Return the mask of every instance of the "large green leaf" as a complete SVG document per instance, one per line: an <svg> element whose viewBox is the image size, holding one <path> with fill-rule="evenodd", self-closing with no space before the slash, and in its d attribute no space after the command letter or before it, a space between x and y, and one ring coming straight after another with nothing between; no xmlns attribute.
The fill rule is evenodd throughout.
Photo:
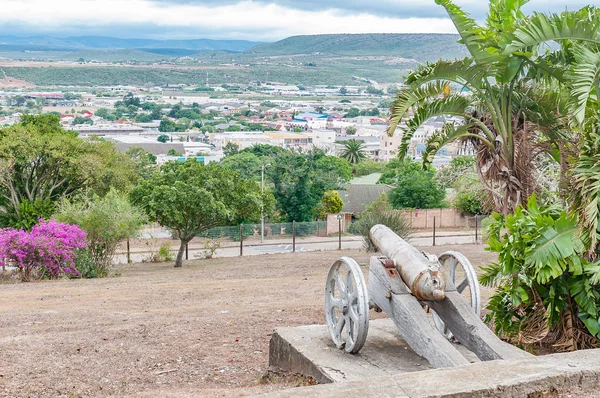
<svg viewBox="0 0 600 398"><path fill-rule="evenodd" d="M457 127L452 124L448 123L441 129L435 133L428 139L425 152L422 156L424 167L427 167L432 161L438 151L444 146L459 139L470 135L469 130L475 126L471 125L462 125Z"/></svg>
<svg viewBox="0 0 600 398"><path fill-rule="evenodd" d="M575 46L575 57L576 61L571 67L568 74L569 79L571 83L572 111L577 121L582 124L585 119L589 96L594 90L600 79L600 54L592 51L581 45ZM600 95L597 91L596 96Z"/></svg>
<svg viewBox="0 0 600 398"><path fill-rule="evenodd" d="M550 277L558 277L563 272L557 266L549 267L550 264L564 264L567 259L570 264L577 265L571 257L578 258L578 253L582 250L583 246L579 237L579 231L575 217L569 216L563 212L558 219L555 220L554 225L547 225L535 241L531 249L525 258L525 264L534 267L540 271L539 277L541 283L546 283ZM549 273L541 272L550 268Z"/></svg>
<svg viewBox="0 0 600 398"><path fill-rule="evenodd" d="M600 9L591 6L587 6L578 11L547 15L540 13L536 13L528 22L524 22L523 25L514 32L514 38L511 44L506 47L505 54L511 54L520 51L526 51L534 49L539 45L548 41L561 40L579 40L600 43Z"/></svg>
<svg viewBox="0 0 600 398"><path fill-rule="evenodd" d="M406 126L403 130L402 143L399 152L399 157L404 158L408 150L412 138L416 130L431 118L444 115L449 115L464 116L470 104L470 99L457 95L451 95L442 99L437 99L427 103L421 104L412 118L407 121Z"/></svg>
<svg viewBox="0 0 600 398"><path fill-rule="evenodd" d="M486 65L498 59L499 54L493 52L487 51L489 44L481 33L482 29L477 24L475 20L450 0L436 0L436 3L443 6L454 24L461 38L461 42L465 45L475 62L480 65Z"/></svg>
<svg viewBox="0 0 600 398"><path fill-rule="evenodd" d="M417 103L433 97L438 97L443 94L447 83L442 81L438 81L436 82L430 82L418 87L409 89L401 90L396 97L390 108L391 114L388 124L388 135L392 136L394 133L398 125L407 114L408 110Z"/></svg>

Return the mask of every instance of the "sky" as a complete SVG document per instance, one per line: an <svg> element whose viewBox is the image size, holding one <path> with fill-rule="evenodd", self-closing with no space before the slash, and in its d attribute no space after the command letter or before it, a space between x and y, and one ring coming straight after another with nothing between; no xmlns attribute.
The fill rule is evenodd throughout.
<svg viewBox="0 0 600 398"><path fill-rule="evenodd" d="M435 4L434 0L61 0L0 0L0 35L32 36L47 35L59 37L96 35L126 38L179 39L207 38L216 39L239 39L257 41L274 41L295 35L334 33L455 33L455 29L442 7ZM567 9L574 10L599 0L531 0L525 7L526 12L559 12ZM458 4L478 20L485 18L487 2L483 0L455 0Z"/></svg>

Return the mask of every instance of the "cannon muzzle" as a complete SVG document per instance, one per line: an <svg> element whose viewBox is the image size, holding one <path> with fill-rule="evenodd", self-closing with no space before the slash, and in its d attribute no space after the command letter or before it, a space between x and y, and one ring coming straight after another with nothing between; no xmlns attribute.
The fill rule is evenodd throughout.
<svg viewBox="0 0 600 398"><path fill-rule="evenodd" d="M389 228L383 225L374 225L370 231L371 239L383 255L394 261L395 266L404 282L409 288L414 296L423 301L442 301L445 297L446 282L444 273L439 269L439 265L432 262L415 248L397 235Z"/></svg>

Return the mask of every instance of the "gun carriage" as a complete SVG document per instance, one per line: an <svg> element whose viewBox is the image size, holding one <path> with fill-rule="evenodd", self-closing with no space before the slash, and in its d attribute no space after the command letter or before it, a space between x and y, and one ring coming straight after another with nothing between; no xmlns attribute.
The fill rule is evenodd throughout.
<svg viewBox="0 0 600 398"><path fill-rule="evenodd" d="M351 354L357 354L366 342L369 324L369 310L383 311L393 320L403 338L415 352L428 360L433 367L451 367L470 363L451 342L459 342L483 361L499 359L508 359L532 355L500 340L480 319L481 305L480 290L475 270L467 258L458 252L448 251L438 257L420 252L384 225L375 225L370 232L371 239L383 255L370 257L368 289L360 265L348 257L342 257L331 266L328 273L325 290L325 307L328 330L335 345ZM424 308L432 310L432 322Z"/></svg>

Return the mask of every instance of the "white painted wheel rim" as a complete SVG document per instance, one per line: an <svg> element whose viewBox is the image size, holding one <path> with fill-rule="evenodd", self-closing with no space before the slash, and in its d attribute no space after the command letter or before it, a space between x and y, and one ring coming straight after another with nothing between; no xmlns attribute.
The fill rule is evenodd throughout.
<svg viewBox="0 0 600 398"><path fill-rule="evenodd" d="M475 269L467 258L459 252L453 251L448 251L439 256L440 269L444 272L448 280L452 281L461 295L470 303L471 307L476 314L480 317L481 311L481 299L479 283ZM438 315L433 310L433 317L436 327L447 339L451 340L454 336Z"/></svg>
<svg viewBox="0 0 600 398"><path fill-rule="evenodd" d="M331 337L335 345L349 353L358 353L365 343L368 331L369 316L368 295L363 273L356 261L347 257L343 257L331 266L328 273L325 290L325 310L328 329Z"/></svg>

